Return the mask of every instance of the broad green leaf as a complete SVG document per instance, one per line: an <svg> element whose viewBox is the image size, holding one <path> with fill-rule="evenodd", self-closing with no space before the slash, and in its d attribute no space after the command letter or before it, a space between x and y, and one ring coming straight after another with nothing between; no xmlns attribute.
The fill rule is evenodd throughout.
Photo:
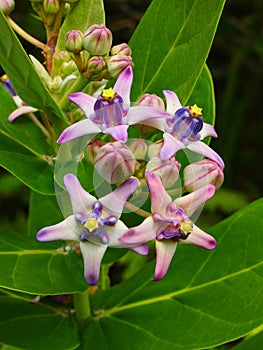
<svg viewBox="0 0 263 350"><path fill-rule="evenodd" d="M246 337L240 343L233 347L234 350L254 350L261 349L263 342L263 334L262 329L263 331L263 325L261 325L256 329L254 330Z"/></svg>
<svg viewBox="0 0 263 350"><path fill-rule="evenodd" d="M78 328L76 323L72 316L69 314L69 310L57 309L43 303L32 303L7 296L0 296L0 305L1 309L0 318L0 342L6 344L12 345L22 349L37 350L60 350L75 349L79 344Z"/></svg>
<svg viewBox="0 0 263 350"><path fill-rule="evenodd" d="M134 101L141 95L145 93L156 93L161 95L163 89L169 89L176 92L184 106L189 98L206 61L214 36L223 7L225 0L220 0L216 1L204 0L183 1L179 0L153 0L133 35L129 43L133 51L134 69L135 77L133 87L132 101Z"/></svg>
<svg viewBox="0 0 263 350"><path fill-rule="evenodd" d="M66 33L71 30L80 30L84 33L91 25L96 24L101 24L105 23L105 19L104 8L103 0L81 0L71 5L70 11L64 21L59 33L57 47L60 51L65 50L65 43Z"/></svg>
<svg viewBox="0 0 263 350"><path fill-rule="evenodd" d="M101 350L118 348L118 344L122 344L122 349L142 349L150 345L151 349L179 350L184 349L204 349L231 341L243 336L262 323L263 318L262 251L262 236L263 222L262 218L263 200L258 200L208 231L218 239L218 247L213 251L206 251L196 247L180 244L178 250L168 273L162 281L156 282L152 281L154 266L151 262L133 278L106 291L101 291L95 294L92 299L92 307L94 320L88 321L83 329L83 348L100 346ZM99 339L90 336L90 332L99 335Z"/></svg>
<svg viewBox="0 0 263 350"><path fill-rule="evenodd" d="M17 93L24 102L36 108L45 111L52 118L52 113L56 116L67 122L67 119L51 96L41 79L35 70L32 64L22 46L5 19L4 15L0 12L0 26L1 30L0 47L0 63L10 79Z"/></svg>

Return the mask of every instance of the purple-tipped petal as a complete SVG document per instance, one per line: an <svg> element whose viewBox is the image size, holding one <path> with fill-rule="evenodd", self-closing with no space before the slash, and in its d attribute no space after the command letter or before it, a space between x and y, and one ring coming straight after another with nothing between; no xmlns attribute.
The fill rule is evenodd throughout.
<svg viewBox="0 0 263 350"><path fill-rule="evenodd" d="M178 97L173 91L167 90L163 90L163 93L165 97L166 101L166 105L167 105L166 109L169 114L173 115L178 109L182 108L182 106Z"/></svg>
<svg viewBox="0 0 263 350"><path fill-rule="evenodd" d="M84 261L84 276L87 282L91 285L95 285L98 281L100 273L100 269L101 261L106 251L107 247L107 245L99 245L88 242L80 242L80 249L82 253Z"/></svg>
<svg viewBox="0 0 263 350"><path fill-rule="evenodd" d="M87 214L87 212L92 210L92 205L98 200L93 196L91 195L83 189L79 181L75 175L71 174L66 174L64 177L64 183L70 198L72 206L73 211L74 215L76 213L80 213Z"/></svg>
<svg viewBox="0 0 263 350"><path fill-rule="evenodd" d="M100 201L106 211L111 215L113 215L119 218L123 210L125 204L129 197L137 190L138 184L138 180L134 178L130 178L112 192L109 194L101 198Z"/></svg>
<svg viewBox="0 0 263 350"><path fill-rule="evenodd" d="M200 130L201 139L205 139L204 138L209 136L212 137L218 137L217 132L216 134L215 128L211 125L207 123L203 123L203 127L201 131Z"/></svg>
<svg viewBox="0 0 263 350"><path fill-rule="evenodd" d="M115 126L112 127L108 128L107 128L103 130L103 133L107 134L111 136L116 140L122 142L126 142L128 138L128 134L127 129L128 131L128 125L119 125Z"/></svg>
<svg viewBox="0 0 263 350"><path fill-rule="evenodd" d="M88 118L91 115L89 114L94 114L94 105L96 101L96 98L82 92L78 92L76 93L70 94L68 97L69 100L81 108L81 109Z"/></svg>
<svg viewBox="0 0 263 350"><path fill-rule="evenodd" d="M182 243L187 244L192 244L203 248L209 250L215 249L217 244L215 238L208 234L203 231L195 225L194 225L192 233L190 234L186 240L181 241Z"/></svg>
<svg viewBox="0 0 263 350"><path fill-rule="evenodd" d="M124 243L127 247L130 245L138 245L143 244L156 238L156 232L158 227L154 222L152 218L153 217L149 217L144 220L141 224L135 227L129 229L119 238L120 242Z"/></svg>
<svg viewBox="0 0 263 350"><path fill-rule="evenodd" d="M148 119L141 122L141 124L155 128L159 130L164 131L167 125L166 122L166 118L158 118L154 119Z"/></svg>
<svg viewBox="0 0 263 350"><path fill-rule="evenodd" d="M120 220L118 220L116 224L114 226L110 227L104 227L104 228L108 235L109 239L109 241L108 246L118 248L122 248L122 247L126 248L127 246L127 245L120 242L119 238L127 231L128 227Z"/></svg>
<svg viewBox="0 0 263 350"><path fill-rule="evenodd" d="M131 67L129 65L119 76L113 88L113 90L119 94L122 98L125 104L129 106L130 104L130 93L133 80L133 72Z"/></svg>
<svg viewBox="0 0 263 350"><path fill-rule="evenodd" d="M223 171L224 167L224 163L221 157L212 149L206 144L201 141L196 141L191 143L186 147L189 149L194 152L199 154L214 161L220 166Z"/></svg>
<svg viewBox="0 0 263 350"><path fill-rule="evenodd" d="M68 127L62 132L57 141L59 143L64 143L89 134L97 134L101 132L101 129L94 123L88 119L84 119Z"/></svg>
<svg viewBox="0 0 263 350"><path fill-rule="evenodd" d="M181 149L185 148L185 146L182 142L178 140L174 137L168 133L165 132L163 135L164 144L160 152L160 156L163 161L166 161L175 155L177 151L181 150Z"/></svg>
<svg viewBox="0 0 263 350"><path fill-rule="evenodd" d="M156 241L156 264L154 276L154 281L157 281L162 279L166 274L170 265L172 259L175 253L177 244L176 242L169 240L161 241Z"/></svg>
<svg viewBox="0 0 263 350"><path fill-rule="evenodd" d="M138 124L144 124L144 121L146 121L147 125L151 125L149 124L151 120L155 121L155 119L161 119L165 120L169 115L166 111L160 108L142 105L138 105L130 108L128 113L126 117L124 117L124 121L125 119L129 125Z"/></svg>
<svg viewBox="0 0 263 350"><path fill-rule="evenodd" d="M166 208L171 202L172 200L171 198L166 191L159 176L154 173L150 171L146 171L146 178L150 193L151 203L151 209L153 214L156 213L165 214Z"/></svg>
<svg viewBox="0 0 263 350"><path fill-rule="evenodd" d="M8 120L10 123L12 122L18 117L25 114L35 112L38 110L30 106L21 106L15 110L9 115Z"/></svg>
<svg viewBox="0 0 263 350"><path fill-rule="evenodd" d="M148 247L146 244L141 244L143 245L139 245L134 247L130 247L129 249L140 255L148 255L149 248Z"/></svg>
<svg viewBox="0 0 263 350"><path fill-rule="evenodd" d="M65 220L55 225L43 228L39 231L38 232L36 237L38 241L42 242L60 240L78 240L79 238L79 227L74 217L74 215L71 215Z"/></svg>
<svg viewBox="0 0 263 350"><path fill-rule="evenodd" d="M175 205L183 209L186 214L186 215L190 217L195 211L207 201L212 198L215 193L216 189L214 185L210 184L208 185L203 187L189 194L179 198L174 201Z"/></svg>

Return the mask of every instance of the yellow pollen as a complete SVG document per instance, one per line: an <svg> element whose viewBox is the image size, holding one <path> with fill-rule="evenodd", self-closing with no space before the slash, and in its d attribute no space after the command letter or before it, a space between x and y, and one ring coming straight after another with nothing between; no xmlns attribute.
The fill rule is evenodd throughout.
<svg viewBox="0 0 263 350"><path fill-rule="evenodd" d="M116 97L117 93L118 92L113 91L112 88L108 88L110 89L103 89L102 93L101 95L103 99L107 101L111 101Z"/></svg>
<svg viewBox="0 0 263 350"><path fill-rule="evenodd" d="M202 117L202 108L199 108L195 103L193 106L189 106L189 111L192 116L193 117L198 118Z"/></svg>
<svg viewBox="0 0 263 350"><path fill-rule="evenodd" d="M180 230L184 233L186 234L192 232L193 230L193 222L190 220L185 220L181 223L180 228Z"/></svg>
<svg viewBox="0 0 263 350"><path fill-rule="evenodd" d="M92 232L93 230L98 228L99 226L96 218L88 218L85 224L84 225L85 228L90 229L88 230Z"/></svg>

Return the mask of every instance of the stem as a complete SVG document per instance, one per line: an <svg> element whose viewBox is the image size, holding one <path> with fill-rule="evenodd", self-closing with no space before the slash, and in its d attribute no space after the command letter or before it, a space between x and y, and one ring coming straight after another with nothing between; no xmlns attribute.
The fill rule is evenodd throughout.
<svg viewBox="0 0 263 350"><path fill-rule="evenodd" d="M46 45L35 38L31 36L31 35L26 32L19 26L8 16L6 16L7 20L16 33L20 35L23 38L35 46L43 50L45 49Z"/></svg>
<svg viewBox="0 0 263 350"><path fill-rule="evenodd" d="M101 266L101 290L105 290L109 288L110 286L110 281L108 273L109 271L109 265L106 264L105 266L105 264Z"/></svg>
<svg viewBox="0 0 263 350"><path fill-rule="evenodd" d="M49 139L51 139L51 136L49 132L48 131L36 117L33 113L29 113L29 115L31 119L41 130L45 136Z"/></svg>
<svg viewBox="0 0 263 350"><path fill-rule="evenodd" d="M87 291L85 291L85 292L73 294L73 300L76 316L77 321L81 324L91 315L90 311L90 307L89 296Z"/></svg>
<svg viewBox="0 0 263 350"><path fill-rule="evenodd" d="M132 211L133 211L137 214L145 218L149 217L150 215L151 217L151 214L140 208L131 203L127 202L126 201L125 207Z"/></svg>

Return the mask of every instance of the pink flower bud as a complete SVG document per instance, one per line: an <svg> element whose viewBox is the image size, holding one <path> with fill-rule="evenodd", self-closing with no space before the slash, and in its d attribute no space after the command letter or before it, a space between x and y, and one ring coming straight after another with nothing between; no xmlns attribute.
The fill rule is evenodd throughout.
<svg viewBox="0 0 263 350"><path fill-rule="evenodd" d="M156 156L152 158L151 158L146 167L146 170L149 170L154 173L158 175L161 179L164 186L165 187L171 187L177 180L179 176L180 164L180 163L173 158L170 159L166 161L162 161L160 157L161 156Z"/></svg>
<svg viewBox="0 0 263 350"><path fill-rule="evenodd" d="M88 60L87 69L87 75L90 79L94 80L96 79L101 80L103 76L106 71L106 65L102 57L100 56L93 56Z"/></svg>
<svg viewBox="0 0 263 350"><path fill-rule="evenodd" d="M72 30L66 33L66 43L65 45L67 50L74 53L78 53L83 50L82 42L83 38L83 33L79 30Z"/></svg>
<svg viewBox="0 0 263 350"><path fill-rule="evenodd" d="M120 142L112 142L108 143L99 149L95 163L95 168L102 178L103 178L109 183L113 184L124 181L130 177L134 173L135 165L136 160L132 152L127 146Z"/></svg>
<svg viewBox="0 0 263 350"><path fill-rule="evenodd" d="M43 5L44 11L48 14L56 14L58 11L60 7L60 3L59 0L43 0Z"/></svg>
<svg viewBox="0 0 263 350"><path fill-rule="evenodd" d="M152 157L159 156L161 148L163 147L163 140L159 140L159 141L152 143L148 148L148 155L151 160Z"/></svg>
<svg viewBox="0 0 263 350"><path fill-rule="evenodd" d="M108 58L107 59L107 66L108 72L111 78L116 79L120 74L123 70L129 66L133 67L134 65L130 56L122 55L115 55Z"/></svg>
<svg viewBox="0 0 263 350"><path fill-rule="evenodd" d="M136 104L139 105L145 105L159 108L164 109L165 109L165 106L163 101L160 97L155 94L145 94L140 97Z"/></svg>
<svg viewBox="0 0 263 350"><path fill-rule="evenodd" d="M136 159L143 160L144 160L146 155L147 149L147 145L143 139L133 139L129 146L130 149L134 155Z"/></svg>
<svg viewBox="0 0 263 350"><path fill-rule="evenodd" d="M216 162L206 159L201 161L190 164L184 169L184 186L186 190L192 192L206 185L210 184L214 185L217 189L220 188L224 180L224 175L222 170Z"/></svg>
<svg viewBox="0 0 263 350"><path fill-rule="evenodd" d="M103 24L96 24L94 25L93 25L88 29L84 35L83 42L83 47L92 55L97 55L101 56L106 55L110 51L112 43L112 34L110 30Z"/></svg>
<svg viewBox="0 0 263 350"><path fill-rule="evenodd" d="M132 51L128 44L124 43L117 45L112 47L111 51L111 55L123 55L130 56L132 55Z"/></svg>
<svg viewBox="0 0 263 350"><path fill-rule="evenodd" d="M15 7L15 1L13 0L0 0L0 10L6 15L10 14L14 9Z"/></svg>

